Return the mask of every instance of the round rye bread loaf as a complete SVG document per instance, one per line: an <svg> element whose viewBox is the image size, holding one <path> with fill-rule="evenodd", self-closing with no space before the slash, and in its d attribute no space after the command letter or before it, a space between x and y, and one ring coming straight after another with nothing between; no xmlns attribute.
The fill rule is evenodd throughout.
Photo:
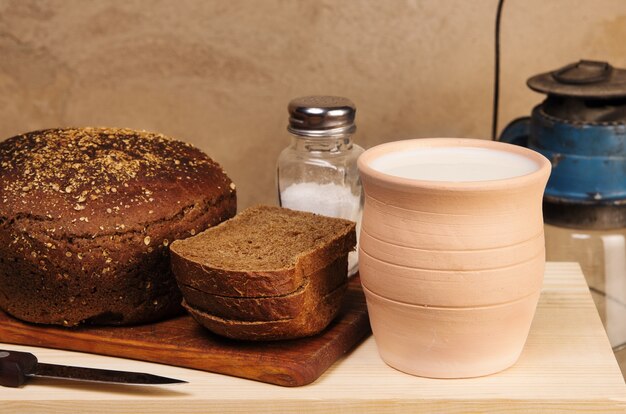
<svg viewBox="0 0 626 414"><path fill-rule="evenodd" d="M181 295L170 269L169 242L189 237L234 216L236 209L236 188L219 165L193 146L158 134L122 129L94 128L73 128L37 131L7 139L0 144L0 308L17 318L30 322L71 326L82 324L133 324L153 321L180 312Z"/></svg>

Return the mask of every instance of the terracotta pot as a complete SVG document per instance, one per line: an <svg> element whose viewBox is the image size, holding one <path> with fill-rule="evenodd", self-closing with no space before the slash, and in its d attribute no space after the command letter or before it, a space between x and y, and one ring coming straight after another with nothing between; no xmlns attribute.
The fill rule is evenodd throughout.
<svg viewBox="0 0 626 414"><path fill-rule="evenodd" d="M479 270L433 270L402 266L379 260L369 255L362 249L360 253L359 269L362 275L361 280L363 286L384 297L411 304L430 306L455 307L486 306L510 302L529 295L541 289L545 259L543 254L532 259L511 266ZM376 275L384 275L384 277L376 277Z"/></svg>
<svg viewBox="0 0 626 414"><path fill-rule="evenodd" d="M365 152L357 161L366 196L360 239L360 271L362 282L367 291L368 306L376 340L383 359L397 369L419 375L447 378L485 375L511 366L520 353L529 329L542 281L545 256L541 205L543 192L550 172L550 163L545 157L528 149L498 142L470 139L435 138L401 141L380 145Z"/></svg>
<svg viewBox="0 0 626 414"><path fill-rule="evenodd" d="M527 261L533 260L539 256L543 257L545 250L544 236L543 232L532 238L515 244L490 249L444 250L433 250L413 248L382 241L373 237L365 230L361 230L360 249L366 253L383 261L403 266L435 270L476 270L507 267ZM362 281L369 276L361 274Z"/></svg>
<svg viewBox="0 0 626 414"><path fill-rule="evenodd" d="M522 241L531 239L543 232L542 210L536 206L536 201L542 197L543 191L539 185L534 188L523 188L521 192L508 189L499 191L498 197L512 202L506 203L490 204L497 197L492 192L485 198L485 190L463 194L462 202L457 202L458 192L439 191L432 189L420 191L415 198L421 204L430 199L444 202L442 206L436 206L439 212L415 210L383 203L379 197L392 197L390 190L381 191L377 184L369 185L373 195L367 194L365 199L368 209L364 211L362 228L375 238L399 245L435 250L465 249L468 245L475 249L500 248L509 244L511 240ZM459 204L467 206L467 211L456 211Z"/></svg>
<svg viewBox="0 0 626 414"><path fill-rule="evenodd" d="M489 307L449 308L423 307L390 300L382 297L364 288L371 325L381 357L389 365L399 370L410 374L434 378L462 378L488 375L506 369L515 363L522 351L534 314L539 296L539 291L513 302Z"/></svg>

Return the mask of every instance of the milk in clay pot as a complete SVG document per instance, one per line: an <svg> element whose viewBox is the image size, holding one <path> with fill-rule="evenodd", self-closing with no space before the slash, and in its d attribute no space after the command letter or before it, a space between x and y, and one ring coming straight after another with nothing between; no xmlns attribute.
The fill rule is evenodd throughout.
<svg viewBox="0 0 626 414"><path fill-rule="evenodd" d="M507 368L516 362L526 341L542 285L545 257L542 211L542 196L550 171L550 162L537 152L508 144L475 139L432 138L391 142L369 149L359 159L358 163L364 187L365 201L359 251L360 274L373 333L382 359L395 369L415 375L436 378L462 378L489 375Z"/></svg>
<svg viewBox="0 0 626 414"><path fill-rule="evenodd" d="M330 96L309 96L292 100L287 108L290 116L288 130L291 136L291 144L280 153L277 165L277 178L279 202L282 207L351 220L357 223L357 238L360 231L360 226L363 202L362 190L356 163L359 156L365 150L351 141L356 128L354 121L356 109L353 103L346 98ZM358 256L356 251L349 254L348 273L353 276L358 270Z"/></svg>

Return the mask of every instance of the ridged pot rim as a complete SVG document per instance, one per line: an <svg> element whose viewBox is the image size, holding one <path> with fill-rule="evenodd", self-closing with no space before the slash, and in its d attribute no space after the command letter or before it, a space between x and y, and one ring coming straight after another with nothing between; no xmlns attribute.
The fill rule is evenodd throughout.
<svg viewBox="0 0 626 414"><path fill-rule="evenodd" d="M465 191L469 190L480 191L489 191L529 185L547 179L551 170L551 163L546 157L537 152L521 146L495 141L473 138L417 138L384 143L373 147L367 150L359 156L357 163L361 178L365 182L368 177L382 184L386 184L390 186L409 189L413 188L452 191ZM370 163L379 157L390 153L401 152L418 148L440 148L443 147L470 147L490 149L517 154L529 158L538 164L538 168L528 174L502 179L475 181L439 181L423 180L400 177L382 172L371 167Z"/></svg>

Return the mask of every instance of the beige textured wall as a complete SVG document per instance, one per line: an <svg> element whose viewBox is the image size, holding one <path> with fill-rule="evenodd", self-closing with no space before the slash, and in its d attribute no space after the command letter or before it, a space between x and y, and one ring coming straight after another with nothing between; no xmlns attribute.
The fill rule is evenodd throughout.
<svg viewBox="0 0 626 414"><path fill-rule="evenodd" d="M432 136L489 137L491 115L493 26L496 0L314 0L160 0L0 0L0 138L31 130L59 126L120 126L157 131L195 143L222 164L239 187L240 208L258 202L275 203L274 164L279 151L286 145L286 103L293 97L309 94L332 94L348 96L357 103L358 142L366 148L388 140ZM542 98L525 87L528 76L583 58L604 59L626 68L626 0L508 0L504 10L502 40L503 49L501 123L527 113Z"/></svg>

